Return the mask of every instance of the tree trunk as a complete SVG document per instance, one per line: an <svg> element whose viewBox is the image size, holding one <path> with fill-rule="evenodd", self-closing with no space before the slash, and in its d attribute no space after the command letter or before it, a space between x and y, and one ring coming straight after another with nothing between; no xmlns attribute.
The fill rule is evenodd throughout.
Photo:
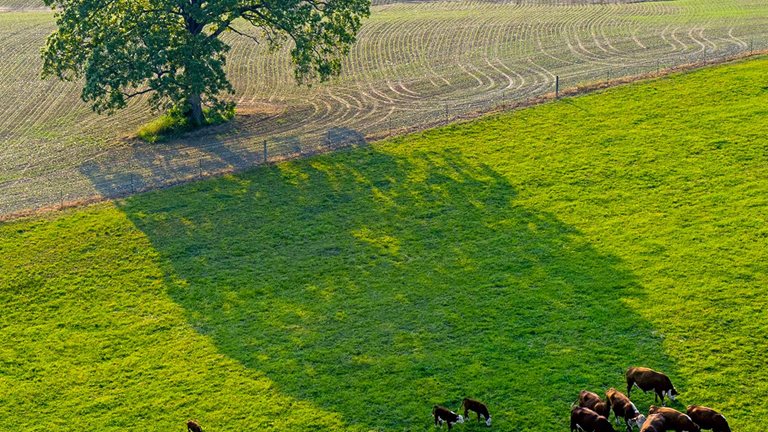
<svg viewBox="0 0 768 432"><path fill-rule="evenodd" d="M189 96L188 101L189 106L186 114L189 121L193 126L198 127L202 126L204 122L203 112L201 98L200 94L193 94Z"/></svg>

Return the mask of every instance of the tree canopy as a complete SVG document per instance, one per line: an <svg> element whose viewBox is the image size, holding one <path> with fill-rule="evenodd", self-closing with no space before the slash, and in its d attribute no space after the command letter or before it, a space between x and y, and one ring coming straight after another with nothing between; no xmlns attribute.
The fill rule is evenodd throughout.
<svg viewBox="0 0 768 432"><path fill-rule="evenodd" d="M342 60L355 40L363 19L370 14L370 0L45 0L46 5L55 8L58 28L48 39L43 51L43 77L54 76L64 80L85 79L82 98L98 112L111 113L126 106L129 99L144 94L151 94L150 103L158 109L180 108L192 123L199 126L205 122L203 105L217 111L227 106L221 96L234 90L225 73L226 55L230 48L220 37L229 31L276 48L290 42L296 78L300 83L318 79L323 80L339 72Z"/></svg>

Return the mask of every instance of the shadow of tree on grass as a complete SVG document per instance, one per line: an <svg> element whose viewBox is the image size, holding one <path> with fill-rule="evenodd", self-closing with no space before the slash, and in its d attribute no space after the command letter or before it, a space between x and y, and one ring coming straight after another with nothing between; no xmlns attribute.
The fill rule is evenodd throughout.
<svg viewBox="0 0 768 432"><path fill-rule="evenodd" d="M475 160L453 151L413 151L407 155L391 154L385 147L360 149L260 169L244 174L129 198L121 203L123 210L150 239L165 263L171 297L187 311L189 322L215 342L222 353L249 367L263 372L286 394L341 414L349 425L363 429L416 430L431 428L431 405L438 403L457 408L464 395L487 401L499 430L536 430L565 429L570 405L583 387L602 392L609 386L622 387L623 373L628 365L643 364L675 373L650 325L622 303L625 297L643 298L642 286L617 258L598 251L575 230L552 215L515 204L517 193L507 178ZM483 429L471 421L468 430Z"/></svg>

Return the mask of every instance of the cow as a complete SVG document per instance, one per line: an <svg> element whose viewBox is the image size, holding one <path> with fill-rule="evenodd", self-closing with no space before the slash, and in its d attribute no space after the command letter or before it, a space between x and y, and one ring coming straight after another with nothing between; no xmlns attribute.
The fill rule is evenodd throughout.
<svg viewBox="0 0 768 432"><path fill-rule="evenodd" d="M692 405L692 406L687 407L687 415L702 429L711 429L715 432L731 432L730 428L724 416L718 412L708 407Z"/></svg>
<svg viewBox="0 0 768 432"><path fill-rule="evenodd" d="M700 428L689 416L671 408L663 407L658 407L652 404L649 409L649 414L659 414L664 417L668 429L672 429L678 432L700 432Z"/></svg>
<svg viewBox="0 0 768 432"><path fill-rule="evenodd" d="M469 411L473 411L477 413L478 419L479 423L481 414L485 420L485 424L489 427L491 426L491 416L488 409L486 405L478 401L469 398L465 398L462 402L460 409L463 408L464 410L464 418L468 420L469 418Z"/></svg>
<svg viewBox="0 0 768 432"><path fill-rule="evenodd" d="M448 430L451 430L453 424L460 423L464 423L464 418L452 411L444 407L437 405L435 405L433 409L432 414L434 416L435 426L442 427L443 422L447 423L448 427Z"/></svg>
<svg viewBox="0 0 768 432"><path fill-rule="evenodd" d="M664 374L648 368L640 367L631 367L626 371L627 391L627 395L631 397L631 390L633 386L636 386L644 392L653 390L655 394L655 400L661 399L662 406L665 406L664 398L666 394L674 402L678 393L668 377Z"/></svg>
<svg viewBox="0 0 768 432"><path fill-rule="evenodd" d="M570 426L571 432L576 432L579 430L586 432L616 432L607 418L598 414L591 409L580 407L574 407L571 412L571 421Z"/></svg>
<svg viewBox="0 0 768 432"><path fill-rule="evenodd" d="M659 414L650 414L645 421L641 427L640 432L665 432L667 431L665 418Z"/></svg>
<svg viewBox="0 0 768 432"><path fill-rule="evenodd" d="M611 408L609 401L604 401L595 393L586 390L582 390L579 395L578 406L588 408L605 417L609 419Z"/></svg>
<svg viewBox="0 0 768 432"><path fill-rule="evenodd" d="M190 420L186 422L187 426L188 432L203 432L203 431L202 427L194 420Z"/></svg>
<svg viewBox="0 0 768 432"><path fill-rule="evenodd" d="M634 426L641 427L646 419L639 411L629 398L614 388L610 388L606 393L607 400L614 413L616 423L618 424L620 418L624 419L626 426L628 432L630 432Z"/></svg>

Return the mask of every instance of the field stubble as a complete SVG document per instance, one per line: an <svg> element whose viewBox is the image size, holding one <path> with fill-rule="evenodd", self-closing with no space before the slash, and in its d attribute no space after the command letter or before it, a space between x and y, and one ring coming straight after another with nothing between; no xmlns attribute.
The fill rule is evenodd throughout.
<svg viewBox="0 0 768 432"><path fill-rule="evenodd" d="M163 144L148 145L131 138L137 127L154 116L140 100L114 117L96 116L79 99L79 83L39 81L39 48L54 27L52 13L33 9L40 3L0 0L0 7L26 10L0 13L0 55L7 60L0 67L5 80L0 85L0 215L84 200L96 196L115 197L208 175L325 150L359 144L383 136L541 97L554 91L555 75L565 88L653 72L678 65L710 61L768 47L768 6L757 0L685 0L658 2L593 4L589 2L475 2L455 1L384 3L375 5L341 76L331 82L302 88L295 86L286 50L274 54L244 38L227 36L233 48L228 65L240 111L233 123Z"/></svg>

